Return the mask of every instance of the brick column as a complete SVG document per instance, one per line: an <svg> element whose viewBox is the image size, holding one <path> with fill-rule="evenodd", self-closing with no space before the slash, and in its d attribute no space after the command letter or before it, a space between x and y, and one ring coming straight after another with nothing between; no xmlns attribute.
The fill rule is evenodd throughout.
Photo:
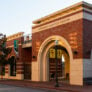
<svg viewBox="0 0 92 92"><path fill-rule="evenodd" d="M23 62L17 62L16 65L16 79L18 79L23 80L24 78L24 66Z"/></svg>
<svg viewBox="0 0 92 92"><path fill-rule="evenodd" d="M9 73L9 65L6 65L5 68L5 77L3 78L8 79Z"/></svg>

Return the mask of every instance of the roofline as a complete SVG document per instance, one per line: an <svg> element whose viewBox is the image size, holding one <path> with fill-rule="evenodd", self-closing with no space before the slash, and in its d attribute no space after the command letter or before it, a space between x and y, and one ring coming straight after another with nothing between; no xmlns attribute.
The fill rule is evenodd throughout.
<svg viewBox="0 0 92 92"><path fill-rule="evenodd" d="M17 33L6 37L7 39L7 41L14 40L15 39L23 36L24 32L19 32Z"/></svg>
<svg viewBox="0 0 92 92"><path fill-rule="evenodd" d="M23 35L25 33L23 32L19 32L12 35L6 37L9 38L15 36L19 34Z"/></svg>
<svg viewBox="0 0 92 92"><path fill-rule="evenodd" d="M78 3L77 3L66 8L60 10L51 14L41 18L34 21L33 20L33 24L37 24L42 21L46 19L54 16L58 14L69 10L82 5L85 5L89 7L92 7L92 4L87 3L87 2L82 1Z"/></svg>

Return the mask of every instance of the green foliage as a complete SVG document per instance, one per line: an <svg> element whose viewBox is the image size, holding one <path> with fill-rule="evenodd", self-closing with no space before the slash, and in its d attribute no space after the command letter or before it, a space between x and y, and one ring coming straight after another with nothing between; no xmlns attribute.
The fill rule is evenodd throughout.
<svg viewBox="0 0 92 92"><path fill-rule="evenodd" d="M8 58L9 53L10 54L12 49L11 48L7 48L6 45L6 43L7 39L5 35L1 34L0 35L0 65L5 65L9 63L9 59L11 58Z"/></svg>

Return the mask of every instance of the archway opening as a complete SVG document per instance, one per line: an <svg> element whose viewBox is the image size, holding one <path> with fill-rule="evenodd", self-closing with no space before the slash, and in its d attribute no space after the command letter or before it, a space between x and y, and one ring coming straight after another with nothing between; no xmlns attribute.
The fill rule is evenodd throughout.
<svg viewBox="0 0 92 92"><path fill-rule="evenodd" d="M39 66L37 67L39 71L36 71L36 72L38 76L37 78L34 78L35 74L34 71L32 75L32 80L36 80L35 79L38 81L50 81L50 78L49 67L50 69L49 64L49 54L50 48L54 47L55 45L55 40L58 40L58 47L59 45L64 54L63 53L62 58L63 56L62 61L65 60L64 63L65 61L65 65L64 66L68 68L63 68L65 69L65 73L63 69L64 75L64 78L58 77L61 81L63 79L67 80L65 79L69 80L68 83L71 83L72 81L72 77L71 79L72 76L71 75L72 71L71 73L71 68L70 68L72 63L71 63L73 60L73 56L71 48L68 42L67 41L67 40L60 36L55 36L57 35L49 37L42 43L42 45L40 47L37 58L37 63L35 64Z"/></svg>
<svg viewBox="0 0 92 92"><path fill-rule="evenodd" d="M57 72L59 81L69 81L70 69L70 62L69 55L66 49L63 47L59 45L57 47L57 51L56 53L55 49L56 51L55 46L51 47L48 52L48 58L47 62L50 62L48 63L49 65L49 81L51 81L55 80L56 74L56 61L58 66L57 67ZM56 59L57 56L57 61Z"/></svg>

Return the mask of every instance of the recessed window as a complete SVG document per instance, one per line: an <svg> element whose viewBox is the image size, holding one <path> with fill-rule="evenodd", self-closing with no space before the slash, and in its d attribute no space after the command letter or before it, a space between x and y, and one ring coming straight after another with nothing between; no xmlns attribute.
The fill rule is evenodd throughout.
<svg viewBox="0 0 92 92"><path fill-rule="evenodd" d="M10 67L10 76L16 76L16 60L14 56L13 55L11 60Z"/></svg>

